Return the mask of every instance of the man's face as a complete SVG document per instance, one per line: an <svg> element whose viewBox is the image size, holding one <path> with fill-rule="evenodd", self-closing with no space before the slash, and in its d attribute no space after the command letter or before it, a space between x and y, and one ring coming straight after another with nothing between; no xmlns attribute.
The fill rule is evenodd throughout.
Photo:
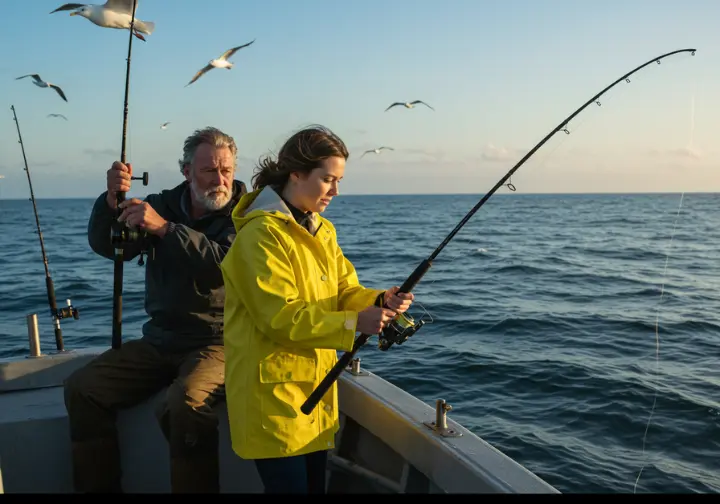
<svg viewBox="0 0 720 504"><path fill-rule="evenodd" d="M190 184L193 199L193 203L207 210L213 211L223 208L231 200L234 176L234 159L229 147L217 147L207 144L201 144L196 150L192 163L184 168L184 172L186 179Z"/></svg>

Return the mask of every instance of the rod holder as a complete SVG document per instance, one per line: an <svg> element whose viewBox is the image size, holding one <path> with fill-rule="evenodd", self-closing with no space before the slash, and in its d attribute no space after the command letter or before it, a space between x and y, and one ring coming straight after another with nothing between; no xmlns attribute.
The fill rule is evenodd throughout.
<svg viewBox="0 0 720 504"><path fill-rule="evenodd" d="M360 366L361 358L354 358L346 369L350 373L355 376L367 376L370 374L366 371L362 371Z"/></svg>
<svg viewBox="0 0 720 504"><path fill-rule="evenodd" d="M437 399L436 404L435 421L426 421L422 423L432 430L444 437L461 437L462 433L454 429L448 428L447 421L447 412L452 410L452 406L446 403L445 399Z"/></svg>
<svg viewBox="0 0 720 504"><path fill-rule="evenodd" d="M38 322L37 314L34 313L27 315L27 323L30 357L33 358L37 358L42 356L39 337Z"/></svg>

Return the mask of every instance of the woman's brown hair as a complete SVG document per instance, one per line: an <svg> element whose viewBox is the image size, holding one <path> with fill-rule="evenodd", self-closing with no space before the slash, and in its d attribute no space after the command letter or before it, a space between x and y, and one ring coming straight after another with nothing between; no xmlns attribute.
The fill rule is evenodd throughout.
<svg viewBox="0 0 720 504"><path fill-rule="evenodd" d="M322 161L331 157L343 157L346 161L350 155L343 141L328 128L317 124L294 133L284 144L280 150L275 161L269 155L261 160L255 170L252 180L253 188L257 190L269 185L281 189L285 186L292 172L309 173L319 166Z"/></svg>

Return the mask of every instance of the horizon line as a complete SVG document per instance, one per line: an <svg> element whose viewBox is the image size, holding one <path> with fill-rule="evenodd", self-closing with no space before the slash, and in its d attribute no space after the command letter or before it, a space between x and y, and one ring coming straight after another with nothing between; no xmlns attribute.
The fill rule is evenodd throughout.
<svg viewBox="0 0 720 504"><path fill-rule="evenodd" d="M595 195L653 195L700 194L707 195L720 194L720 191L649 191L645 192L631 191L608 191L606 192L526 192L520 193L514 192L495 193L492 195L505 196L561 196L584 195L588 196ZM481 196L488 193L464 192L466 193L449 192L447 193L383 193L379 194L367 193L345 194L340 196L340 198L351 197L365 197L369 196L380 197L405 196ZM73 200L86 199L95 200L98 196L78 196L56 197L35 197L35 200ZM4 198L0 197L0 201L13 201L30 200L29 196L20 198L16 197L10 198Z"/></svg>

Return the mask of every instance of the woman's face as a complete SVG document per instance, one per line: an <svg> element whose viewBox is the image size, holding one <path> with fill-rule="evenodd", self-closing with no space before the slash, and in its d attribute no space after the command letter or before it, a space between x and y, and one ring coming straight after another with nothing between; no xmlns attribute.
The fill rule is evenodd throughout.
<svg viewBox="0 0 720 504"><path fill-rule="evenodd" d="M307 174L295 172L290 175L290 180L293 186L294 203L301 211L323 212L330 203L333 197L339 194L338 187L339 181L343 179L346 162L343 157L331 157L322 161L320 165Z"/></svg>

